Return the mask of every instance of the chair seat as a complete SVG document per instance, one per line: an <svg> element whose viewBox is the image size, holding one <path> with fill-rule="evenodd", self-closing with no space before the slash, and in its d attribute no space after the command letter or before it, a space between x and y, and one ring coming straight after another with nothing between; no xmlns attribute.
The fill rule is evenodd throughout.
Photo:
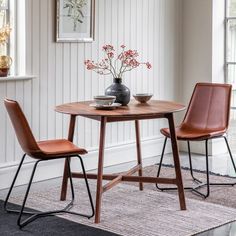
<svg viewBox="0 0 236 236"><path fill-rule="evenodd" d="M176 127L176 135L178 140L194 140L198 141L207 139L224 135L226 132L226 130L225 129L221 130L208 130L192 128L186 128L182 126L178 126L180 127ZM168 128L164 128L160 130L163 135L169 138L170 138L170 132Z"/></svg>
<svg viewBox="0 0 236 236"><path fill-rule="evenodd" d="M78 147L71 142L65 139L56 139L58 140L53 140L41 141L37 142L38 145L41 150L45 155L44 154L43 158L52 157L56 157L72 155L79 155L86 154L87 152L85 149L81 148Z"/></svg>

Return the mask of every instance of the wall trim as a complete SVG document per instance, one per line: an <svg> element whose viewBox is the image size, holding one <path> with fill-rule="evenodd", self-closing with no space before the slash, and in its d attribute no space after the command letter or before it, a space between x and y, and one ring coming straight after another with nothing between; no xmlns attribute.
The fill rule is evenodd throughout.
<svg viewBox="0 0 236 236"><path fill-rule="evenodd" d="M34 75L9 75L11 76L2 77L0 78L0 82L11 82L22 81L34 79L37 77Z"/></svg>
<svg viewBox="0 0 236 236"><path fill-rule="evenodd" d="M115 171L117 166L121 165L125 163L135 163L136 157L136 146L134 141L129 143L121 143L117 145L107 147L105 150L104 167L111 167ZM61 177L63 172L64 160L54 160L40 163L38 167L35 175L34 182L36 182L54 178ZM154 137L142 140L141 144L143 160L144 164L146 159L151 158L157 162L159 161L158 157L161 153L163 142L163 137ZM9 188L19 163L20 162L11 162L0 166L0 172L1 180L5 180L0 182L0 189ZM27 158L26 162L23 166L17 182L16 181L16 186L27 184L33 167L34 161L32 161L32 158ZM97 166L97 162L98 148L90 148L88 154L83 157L85 167L87 171L92 171L96 170ZM74 171L78 168L80 172L80 165L79 161L74 158L72 160L72 171ZM171 150L170 145L168 142L166 149L166 153L169 153Z"/></svg>
<svg viewBox="0 0 236 236"><path fill-rule="evenodd" d="M208 141L208 153L210 156L223 154L228 152L227 147L225 143L223 136L222 138L214 139ZM190 144L191 153L200 154L205 155L206 151L205 150L205 141L191 141ZM179 144L179 150L184 152L188 152L187 143L186 141L180 141Z"/></svg>

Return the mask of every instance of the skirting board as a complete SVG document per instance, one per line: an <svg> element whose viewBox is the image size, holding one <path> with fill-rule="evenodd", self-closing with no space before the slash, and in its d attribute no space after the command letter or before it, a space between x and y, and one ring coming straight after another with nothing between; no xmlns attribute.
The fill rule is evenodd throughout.
<svg viewBox="0 0 236 236"><path fill-rule="evenodd" d="M104 163L104 167L112 167L111 169L118 172L121 170L118 168L114 168L119 166L123 163L135 163L136 159L136 145L134 141L129 143L124 143L114 146L107 147L105 150ZM153 137L141 141L141 146L142 156L144 165L149 163L152 164L158 162L159 158L157 157L161 154L163 143L163 137ZM63 171L64 167L64 160L53 160L49 161L46 161L39 164L34 177L34 182L41 181L62 176ZM9 165L0 166L0 189L9 188L19 163L9 163ZM85 167L87 171L92 171L97 169L98 153L98 149L88 149L88 154L83 156ZM16 183L16 186L27 184L33 167L34 162L31 158L24 164L22 168L18 179ZM72 171L81 170L79 161L74 157L71 161ZM166 153L169 153L171 150L170 144L168 142L166 149ZM151 162L147 159L152 160Z"/></svg>
<svg viewBox="0 0 236 236"><path fill-rule="evenodd" d="M227 153L227 148L223 137L221 138L210 140L208 142L208 151L209 155L217 155ZM200 154L205 155L205 141L191 141L190 144L190 148L192 153ZM180 141L179 143L179 147L180 151L188 152L187 146L187 142L185 141Z"/></svg>

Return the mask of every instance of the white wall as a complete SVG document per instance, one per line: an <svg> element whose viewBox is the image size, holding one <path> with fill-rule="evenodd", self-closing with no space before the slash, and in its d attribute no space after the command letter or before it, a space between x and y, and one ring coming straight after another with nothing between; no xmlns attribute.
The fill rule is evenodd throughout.
<svg viewBox="0 0 236 236"><path fill-rule="evenodd" d="M154 92L154 98L159 99L179 100L181 84L180 79L182 75L181 68L182 50L181 46L182 20L182 0L102 0L96 1L96 10L95 41L91 43L55 43L55 0L26 0L27 44L27 73L37 75L36 79L26 82L12 82L0 83L0 101L7 97L19 100L38 140L67 137L68 123L68 117L54 112L54 107L59 104L74 101L90 100L95 95L103 93L105 88L112 82L112 78L100 78L95 74L85 70L83 63L84 59L91 58L97 60L102 54L100 48L106 43L111 43L117 47L124 43L129 47L139 51L143 60L152 62L153 68L150 72L143 68L125 75L124 83L131 89L131 94L137 92ZM133 124L129 123L108 124L107 134L105 166L135 160L134 131ZM18 144L2 103L0 107L0 178L5 180L0 182L0 188L8 187L13 174L22 154L21 150ZM75 143L87 148L89 152L85 159L87 169L96 168L99 127L97 122L86 119L79 118L76 128ZM143 121L142 126L143 152L144 157L152 157L160 154L162 143L162 139L159 134L159 129L162 123L155 121ZM62 175L62 163L52 164L45 169L40 170L36 179L43 179ZM20 179L19 184L25 182L28 173L32 165L32 160L28 159L28 164L24 166L24 173Z"/></svg>
<svg viewBox="0 0 236 236"><path fill-rule="evenodd" d="M225 79L224 62L225 58L224 57L225 50L224 45L225 21L224 23L225 17L225 5L224 1L220 0L214 0L212 4L213 11L212 14L212 44L212 82L220 83L224 83Z"/></svg>
<svg viewBox="0 0 236 236"><path fill-rule="evenodd" d="M183 0L183 65L182 91L182 101L186 104L188 104L194 87L197 82L213 82L224 83L224 0ZM227 150L223 141L219 139L209 144L209 154L215 154L223 153ZM203 142L195 142L192 146L192 151L198 153L205 153L205 147ZM186 144L182 141L179 148L182 150L187 150Z"/></svg>
<svg viewBox="0 0 236 236"><path fill-rule="evenodd" d="M183 3L183 78L182 82L183 88L183 101L188 102L195 84L200 81L205 82L210 82L212 75L212 0L184 0Z"/></svg>
<svg viewBox="0 0 236 236"><path fill-rule="evenodd" d="M183 73L183 77L182 81L183 89L182 97L183 101L187 103L191 96L194 87L197 82L224 82L224 1L220 0L183 0Z"/></svg>

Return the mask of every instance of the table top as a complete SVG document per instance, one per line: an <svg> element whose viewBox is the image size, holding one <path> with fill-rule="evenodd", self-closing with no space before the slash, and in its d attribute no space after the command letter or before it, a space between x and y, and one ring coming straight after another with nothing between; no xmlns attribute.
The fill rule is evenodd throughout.
<svg viewBox="0 0 236 236"><path fill-rule="evenodd" d="M90 101L76 102L64 104L56 106L55 111L66 114L74 115L78 115L92 118L105 117L128 118L135 117L137 118L157 116L161 116L164 114L173 113L184 110L185 106L181 104L170 101L155 100L151 100L147 103L140 103L134 100L130 100L132 101L126 106L122 106L117 108L113 110L98 110L88 105L95 102L94 101Z"/></svg>

